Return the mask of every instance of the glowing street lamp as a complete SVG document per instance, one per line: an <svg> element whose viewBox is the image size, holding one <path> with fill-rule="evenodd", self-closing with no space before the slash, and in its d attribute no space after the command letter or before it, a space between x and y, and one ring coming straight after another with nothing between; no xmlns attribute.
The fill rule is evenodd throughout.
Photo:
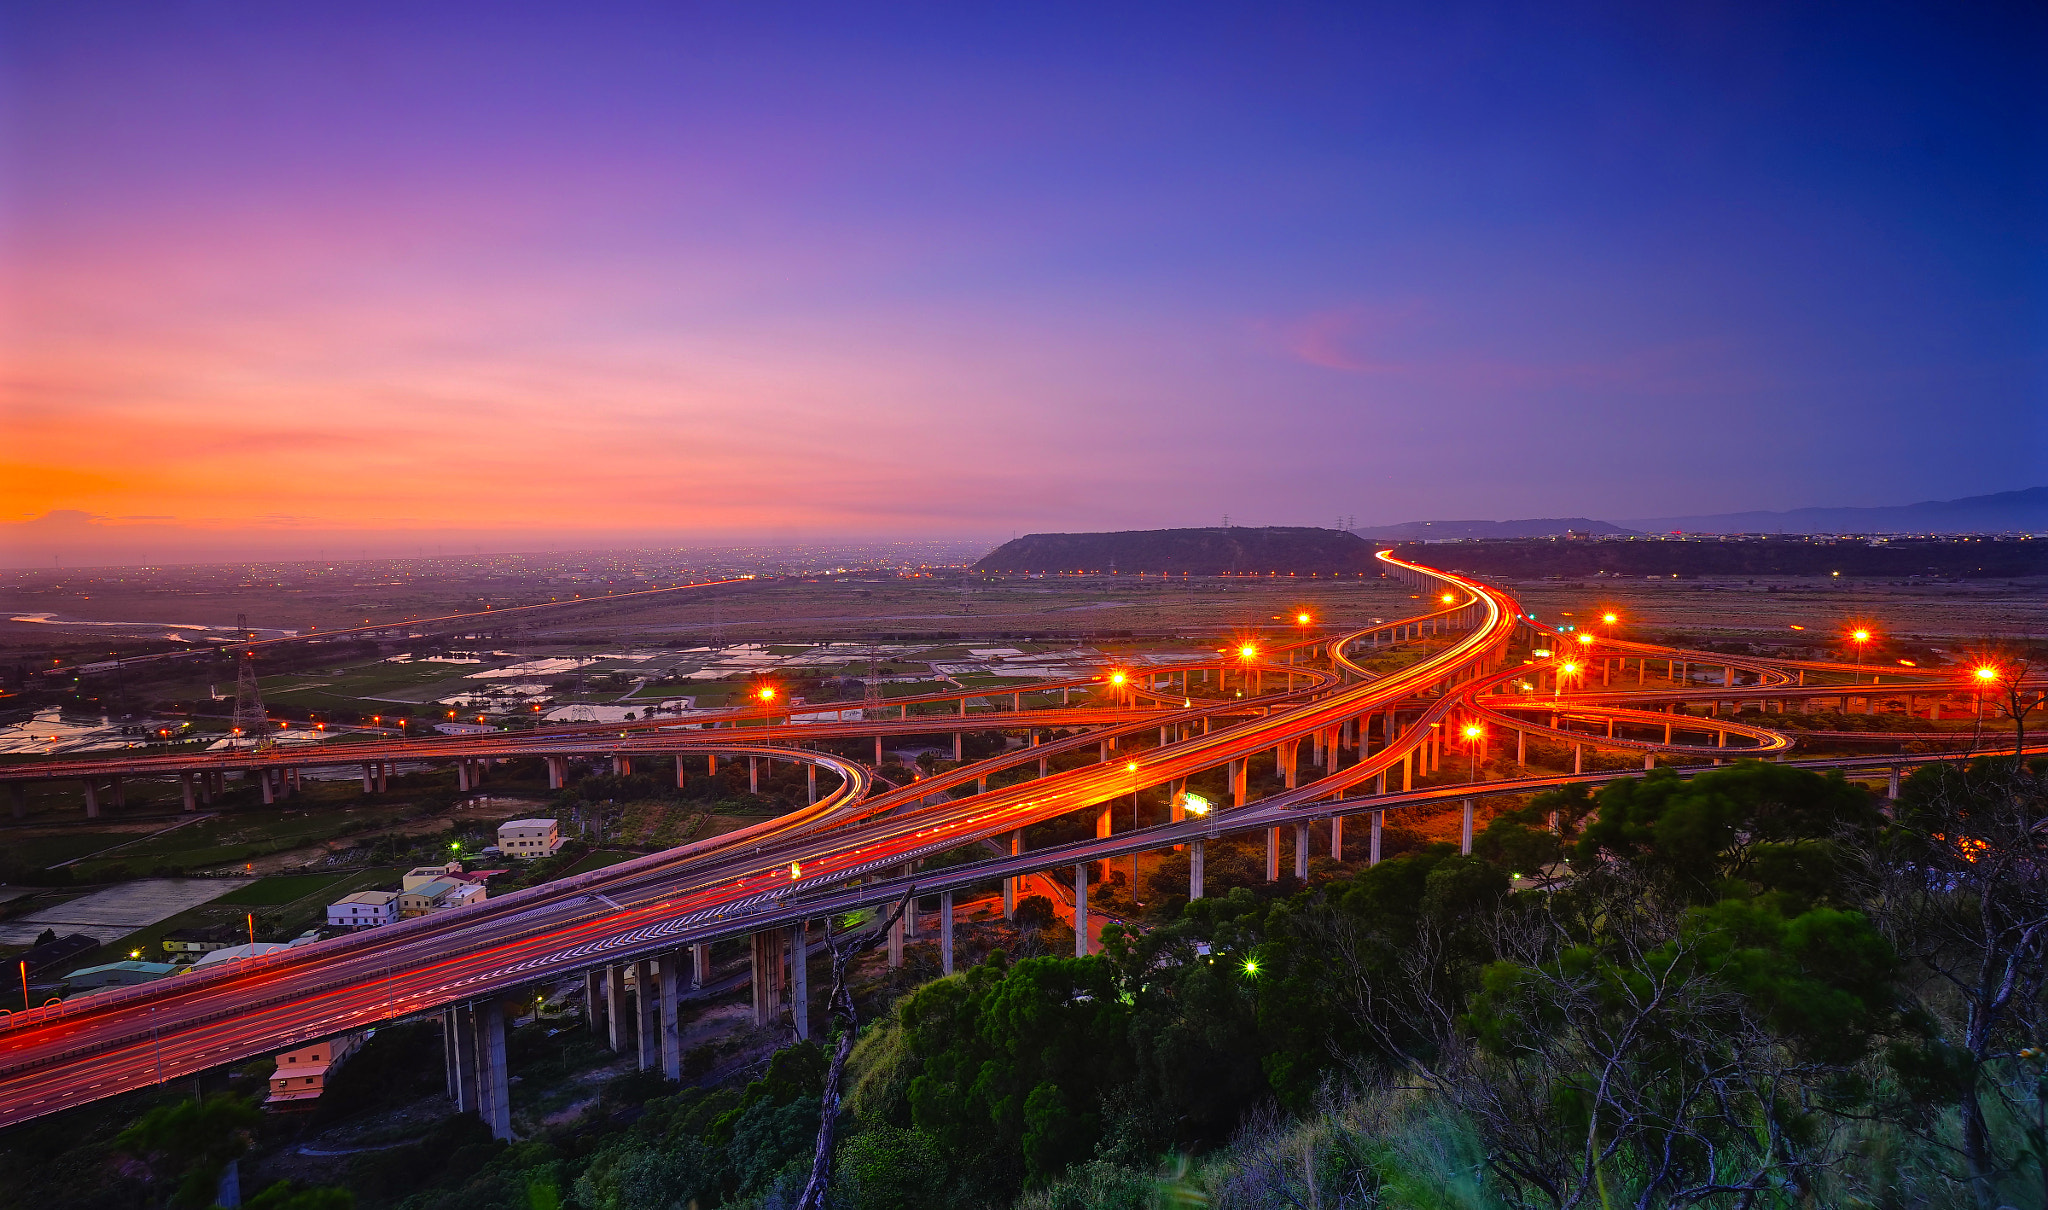
<svg viewBox="0 0 2048 1210"><path fill-rule="evenodd" d="M1863 661L1865 647L1873 638L1872 632L1866 628L1857 628L1850 633L1849 638L1855 644L1856 654L1856 663L1859 667Z"/></svg>
<svg viewBox="0 0 2048 1210"><path fill-rule="evenodd" d="M1298 625L1306 626L1310 624L1312 620L1311 615L1307 612L1299 612L1296 617L1296 621Z"/></svg>
<svg viewBox="0 0 2048 1210"><path fill-rule="evenodd" d="M1576 677L1581 669L1576 662L1565 662L1556 666L1554 673L1554 698L1561 696L1562 687L1567 679Z"/></svg>
<svg viewBox="0 0 2048 1210"><path fill-rule="evenodd" d="M1484 726L1475 722L1466 724L1462 729L1462 735L1466 742L1468 750L1468 781L1476 781L1476 759L1486 734Z"/></svg>

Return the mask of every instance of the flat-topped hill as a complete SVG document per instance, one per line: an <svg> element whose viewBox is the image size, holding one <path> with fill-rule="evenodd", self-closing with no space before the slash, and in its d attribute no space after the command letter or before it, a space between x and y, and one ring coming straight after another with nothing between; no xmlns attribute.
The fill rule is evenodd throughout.
<svg viewBox="0 0 2048 1210"><path fill-rule="evenodd" d="M1378 574L1379 568L1372 555L1379 548L1346 531L1309 527L1232 527L1065 534L1030 534L1004 544L975 564L977 570L1008 573L1085 572L1089 573L1218 575L1228 573L1265 574Z"/></svg>

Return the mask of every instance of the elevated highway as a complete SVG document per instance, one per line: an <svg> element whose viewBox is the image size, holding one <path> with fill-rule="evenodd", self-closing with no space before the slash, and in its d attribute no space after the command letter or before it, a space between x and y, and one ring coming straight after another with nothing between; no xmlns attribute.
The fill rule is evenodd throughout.
<svg viewBox="0 0 2048 1210"><path fill-rule="evenodd" d="M461 909L154 983L17 1013L0 1021L0 1125L399 1016L445 1010L451 1039L451 1083L500 1135L508 1133L501 1000L580 973L591 1005L604 1001L617 1040L626 1008L622 971L634 970L641 1064L679 1071L677 1000L686 956L700 979L706 942L752 937L755 1010L763 1024L783 1018L782 997L807 1005L803 953L810 920L898 897L911 885L947 897L960 886L1072 867L1077 915L1085 921L1088 862L1179 843L1191 848L1191 893L1201 894L1203 845L1222 834L1264 833L1268 876L1278 878L1282 831L1293 829L1296 872L1305 876L1310 825L1326 821L1340 850L1344 818L1367 814L1376 839L1385 811L1449 798L1465 800L1469 843L1472 798L1629 774L1611 771L1416 788L1416 778L1441 770L1453 727L1503 728L1646 752L1651 759L1715 761L1740 755L1784 758L1791 741L1763 726L1562 697L1542 702L1502 690L1531 675L1512 649L1547 637L1505 592L1472 579L1379 555L1391 573L1429 591L1430 613L1317 640L1333 667L1232 665L1250 691L1218 701L1138 685L1110 708L1023 710L797 723L784 711L735 712L730 725L709 730L659 723L575 734L449 742L433 759L473 760L592 751L614 756L804 760L836 777L836 788L780 820ZM792 743L936 729L1046 730L1088 727L1057 742L1024 746L882 793L863 764ZM1221 771L1229 800L1203 819L1175 817L1156 828L1113 834L1105 804L1125 796ZM1095 839L1039 852L1020 852L1023 828L1085 810L1098 813ZM1009 840L1009 856L909 878L916 861L976 842ZM1939 757L1889 755L1791 760L1800 766L1896 769ZM1246 781L1251 759L1271 750L1286 788L1253 802ZM1362 651L1429 638L1415 660L1390 671L1364 667ZM1672 725L1671 735L1586 735L1546 721L1554 708L1563 722L1592 717L1621 733ZM171 757L131 758L124 775L182 771ZM1098 760L1063 772L1049 768L1050 758L1095 747ZM1157 729L1159 744L1112 752L1110 741ZM992 775L1038 762L1039 777L991 786ZM1780 692L1795 677L1766 666L1753 673ZM1725 737L1711 746L1695 742L1704 727ZM938 696L962 704L986 689ZM794 1013L794 1028L806 1035L809 1012ZM402 744L408 761L426 749Z"/></svg>

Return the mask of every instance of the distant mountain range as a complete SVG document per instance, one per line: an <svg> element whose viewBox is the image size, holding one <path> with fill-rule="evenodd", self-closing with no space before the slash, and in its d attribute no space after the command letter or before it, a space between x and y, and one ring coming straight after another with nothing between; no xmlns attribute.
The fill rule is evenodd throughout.
<svg viewBox="0 0 2048 1210"><path fill-rule="evenodd" d="M1625 520L1619 524L1646 533L1663 533L1671 531L1727 533L1907 533L2048 532L2048 486L2021 490L1900 506L1851 508L1807 508L1778 512L1754 512Z"/></svg>
<svg viewBox="0 0 2048 1210"><path fill-rule="evenodd" d="M2015 491L1890 507L1820 508L1632 519L1610 522L1580 517L1497 521L1423 521L1353 530L1368 540L1423 541L1461 539L1507 539L1554 536L1575 533L1595 535L1662 534L1674 531L1690 533L1957 533L2048 532L2048 486Z"/></svg>

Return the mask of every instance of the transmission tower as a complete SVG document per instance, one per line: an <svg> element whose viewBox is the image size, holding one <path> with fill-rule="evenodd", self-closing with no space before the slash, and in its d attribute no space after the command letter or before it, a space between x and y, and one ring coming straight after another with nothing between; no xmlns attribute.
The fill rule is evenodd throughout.
<svg viewBox="0 0 2048 1210"><path fill-rule="evenodd" d="M255 666L255 653L247 646L255 636L246 623L246 616L237 614L237 629L242 646L237 652L237 686L232 725L252 748L268 747L271 741L265 708L262 701Z"/></svg>

